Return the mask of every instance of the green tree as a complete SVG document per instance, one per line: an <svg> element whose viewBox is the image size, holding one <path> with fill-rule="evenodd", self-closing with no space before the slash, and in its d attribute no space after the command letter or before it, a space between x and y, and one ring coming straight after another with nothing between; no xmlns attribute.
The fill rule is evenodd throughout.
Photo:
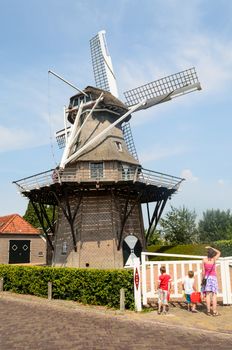
<svg viewBox="0 0 232 350"><path fill-rule="evenodd" d="M32 225L37 228L41 228L41 224L36 214L32 204L31 201L29 201L25 214L23 217L24 219ZM45 205L45 209L47 214L50 221L51 222L52 222L53 214L53 207L48 205ZM48 228L48 224L47 224L46 220L44 220L44 224L46 229ZM39 208L38 204L35 205L37 206L39 210Z"/></svg>
<svg viewBox="0 0 232 350"><path fill-rule="evenodd" d="M171 210L166 214L164 218L160 220L160 227L163 232L165 239L168 243L175 244L184 244L195 243L198 237L198 233L196 225L196 215L195 211L191 211L184 207L178 208L171 207Z"/></svg>
<svg viewBox="0 0 232 350"><path fill-rule="evenodd" d="M207 212L203 212L203 219L199 221L198 227L199 235L199 240L202 242L211 242L219 240L225 240L232 239L232 215L230 211L230 210L225 211L221 211L218 209L216 210L212 209L210 210L205 211Z"/></svg>
<svg viewBox="0 0 232 350"><path fill-rule="evenodd" d="M153 245L160 245L164 244L165 241L162 235L162 231L161 230L156 228L157 229L151 229L151 234L149 235L148 242L147 241L148 246ZM147 230L145 230L145 235L147 234Z"/></svg>

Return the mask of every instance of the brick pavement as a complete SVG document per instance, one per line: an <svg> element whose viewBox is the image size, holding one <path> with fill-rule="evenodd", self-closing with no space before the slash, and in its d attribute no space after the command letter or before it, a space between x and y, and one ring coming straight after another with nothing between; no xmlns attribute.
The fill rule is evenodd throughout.
<svg viewBox="0 0 232 350"><path fill-rule="evenodd" d="M45 299L28 296L17 295L4 292L0 297L0 350L35 350L39 349L44 350L97 349L126 349L130 350L135 349L174 349L178 350L187 349L232 349L232 335L216 331L194 329L183 324L175 324L175 315L159 316L154 312L138 314L131 312L120 314L116 311L100 307L81 306L74 302L62 301L49 301ZM182 323L187 323L185 317Z"/></svg>

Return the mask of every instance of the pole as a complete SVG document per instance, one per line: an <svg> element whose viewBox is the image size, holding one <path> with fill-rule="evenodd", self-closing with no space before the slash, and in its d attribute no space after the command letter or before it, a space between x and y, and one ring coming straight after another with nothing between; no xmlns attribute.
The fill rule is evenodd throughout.
<svg viewBox="0 0 232 350"><path fill-rule="evenodd" d="M52 300L52 282L48 282L48 300Z"/></svg>
<svg viewBox="0 0 232 350"><path fill-rule="evenodd" d="M79 92L85 95L86 96L88 96L84 91L78 88L71 83L66 80L54 72L50 70L49 69L48 74L50 73L55 76L59 79L67 84Z"/></svg>
<svg viewBox="0 0 232 350"><path fill-rule="evenodd" d="M3 278L0 278L0 292L3 292Z"/></svg>
<svg viewBox="0 0 232 350"><path fill-rule="evenodd" d="M138 312L142 311L141 296L141 281L140 264L140 260L141 259L137 258L135 259L134 260L134 295L135 307L135 311L139 311Z"/></svg>
<svg viewBox="0 0 232 350"><path fill-rule="evenodd" d="M120 291L120 312L124 312L125 310L125 292L124 288L121 288Z"/></svg>

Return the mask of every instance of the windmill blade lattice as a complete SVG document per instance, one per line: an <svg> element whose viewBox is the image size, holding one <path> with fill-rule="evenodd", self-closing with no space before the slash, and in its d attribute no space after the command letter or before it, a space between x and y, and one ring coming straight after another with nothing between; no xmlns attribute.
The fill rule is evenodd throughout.
<svg viewBox="0 0 232 350"><path fill-rule="evenodd" d="M122 125L122 130L125 141L129 152L133 155L136 160L140 160L138 158L138 155L135 146L133 138L131 129L130 122L124 122Z"/></svg>
<svg viewBox="0 0 232 350"><path fill-rule="evenodd" d="M130 107L145 99L147 100L146 104L139 109L145 109L159 103L165 102L171 99L171 98L197 90L202 90L194 67L189 69L188 69L172 75L163 78L131 90L124 92L124 95L126 99L126 105Z"/></svg>
<svg viewBox="0 0 232 350"><path fill-rule="evenodd" d="M104 90L112 93L116 97L118 97L118 92L116 83L116 79L114 74L113 69L111 58L108 51L105 35L105 31L101 31L90 40L90 45L92 62L95 81L97 87Z"/></svg>

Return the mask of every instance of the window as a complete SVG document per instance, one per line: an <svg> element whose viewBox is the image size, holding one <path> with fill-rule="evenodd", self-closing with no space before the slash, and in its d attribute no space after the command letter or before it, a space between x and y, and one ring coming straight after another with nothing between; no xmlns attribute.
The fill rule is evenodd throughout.
<svg viewBox="0 0 232 350"><path fill-rule="evenodd" d="M72 104L73 107L78 106L80 106L81 101L83 101L85 103L91 100L91 95L89 94L90 95L85 96L87 95L81 95L77 97L74 98Z"/></svg>
<svg viewBox="0 0 232 350"><path fill-rule="evenodd" d="M121 152L123 151L121 142L117 141L115 141L115 145L116 145L118 151Z"/></svg>
<svg viewBox="0 0 232 350"><path fill-rule="evenodd" d="M134 167L124 163L123 165L122 163L122 179L125 180L132 180L135 172L135 168Z"/></svg>
<svg viewBox="0 0 232 350"><path fill-rule="evenodd" d="M67 242L65 241L63 241L62 246L62 252L61 253L62 255L66 255L67 253Z"/></svg>
<svg viewBox="0 0 232 350"><path fill-rule="evenodd" d="M102 178L103 176L103 162L98 162L96 163L90 163L90 177L93 178Z"/></svg>

